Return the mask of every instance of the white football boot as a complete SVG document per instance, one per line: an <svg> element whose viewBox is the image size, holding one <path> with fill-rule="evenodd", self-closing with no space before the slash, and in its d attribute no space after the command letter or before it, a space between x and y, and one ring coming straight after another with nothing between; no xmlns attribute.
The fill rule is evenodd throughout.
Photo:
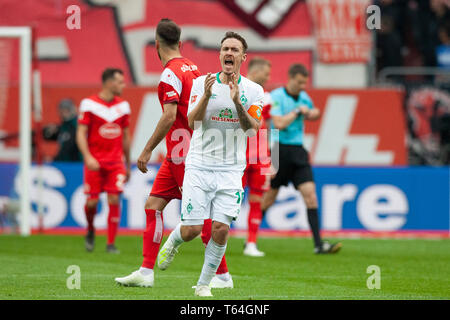
<svg viewBox="0 0 450 320"><path fill-rule="evenodd" d="M158 254L157 259L158 267L162 270L166 270L170 265L173 260L175 255L178 251L174 246L172 241L170 241L170 236L168 239L160 250Z"/></svg>
<svg viewBox="0 0 450 320"><path fill-rule="evenodd" d="M257 257L261 257L265 256L265 253L257 249L256 243L255 243L250 242L245 245L244 254L244 255L248 256Z"/></svg>
<svg viewBox="0 0 450 320"><path fill-rule="evenodd" d="M135 287L153 287L154 283L154 273L149 274L144 276L139 270L132 272L129 276L115 278L115 281L119 284L124 286Z"/></svg>
<svg viewBox="0 0 450 320"><path fill-rule="evenodd" d="M196 286L195 292L195 296L206 297L211 297L213 296L211 292L211 288L207 285L199 285L201 286Z"/></svg>
<svg viewBox="0 0 450 320"><path fill-rule="evenodd" d="M209 285L212 288L228 288L232 289L233 287L233 281L231 275L227 281L220 279L217 275L213 277Z"/></svg>
<svg viewBox="0 0 450 320"><path fill-rule="evenodd" d="M233 281L231 276L230 274L230 278L226 281L220 279L216 274L212 279L209 285L210 288L220 289L227 288L232 289L234 286ZM192 286L193 289L196 289L196 286Z"/></svg>

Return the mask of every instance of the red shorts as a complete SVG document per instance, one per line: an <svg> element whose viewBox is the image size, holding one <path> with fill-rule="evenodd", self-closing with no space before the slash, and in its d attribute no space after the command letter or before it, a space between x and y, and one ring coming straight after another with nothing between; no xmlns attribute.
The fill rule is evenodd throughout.
<svg viewBox="0 0 450 320"><path fill-rule="evenodd" d="M270 167L270 163L269 165L257 164L248 164L246 168L242 179L242 183L243 187L249 186L250 192L255 194L260 195L269 190L270 186L271 174L264 174Z"/></svg>
<svg viewBox="0 0 450 320"><path fill-rule="evenodd" d="M174 163L170 160L164 159L155 179L153 185L150 195L155 197L162 198L168 201L175 199L182 199L182 189L185 170L185 163L177 164Z"/></svg>
<svg viewBox="0 0 450 320"><path fill-rule="evenodd" d="M114 163L110 164L101 164L99 170L95 171L90 170L84 166L84 193L95 196L102 192L113 193L122 193L126 177L126 169L124 163Z"/></svg>

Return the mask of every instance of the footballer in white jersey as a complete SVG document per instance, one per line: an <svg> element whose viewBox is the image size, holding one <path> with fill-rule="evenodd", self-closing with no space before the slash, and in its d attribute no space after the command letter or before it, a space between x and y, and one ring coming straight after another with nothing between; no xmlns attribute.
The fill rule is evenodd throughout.
<svg viewBox="0 0 450 320"><path fill-rule="evenodd" d="M186 169L183 183L182 204L182 221L172 232L158 255L158 266L163 270L167 269L182 243L193 239L200 234L205 220L212 219L211 238L206 247L203 267L196 287L195 296L211 296L212 280L226 249L230 224L239 214L243 196L242 177L246 164L246 132L256 133L260 126L264 95L262 87L240 75L240 67L247 57L247 44L244 38L235 32L227 32L221 43L219 59L221 63L222 71L218 73L200 77L193 82L188 110L188 120L190 128L194 130L186 160ZM232 287L231 279L221 279L229 285L221 287Z"/></svg>
<svg viewBox="0 0 450 320"><path fill-rule="evenodd" d="M233 171L243 172L246 166L246 147L247 139L246 132L242 129L236 108L230 96L230 91L229 84L221 83L220 72L215 75L216 80L212 86L212 94L208 102L205 115L202 121L197 123L198 127L193 133L186 161L186 169L193 168L204 170ZM238 81L240 100L245 110L251 114L254 113L256 118L260 119L262 110L264 103L264 90L260 85L240 75ZM196 107L201 97L204 93L204 89L206 76L201 76L194 80L189 103L188 114Z"/></svg>

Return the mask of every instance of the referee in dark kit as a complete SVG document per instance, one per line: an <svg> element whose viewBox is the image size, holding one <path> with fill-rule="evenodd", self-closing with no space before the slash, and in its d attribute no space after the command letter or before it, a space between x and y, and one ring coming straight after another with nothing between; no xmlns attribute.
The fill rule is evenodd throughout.
<svg viewBox="0 0 450 320"><path fill-rule="evenodd" d="M318 204L317 195L308 153L303 146L304 128L304 120L317 120L320 116L320 110L315 108L311 99L304 90L308 79L308 72L302 64L294 64L289 68L288 81L285 87L277 88L270 93L272 102L270 113L272 122L272 128L279 129L279 162L278 171L272 180L270 190L263 195L262 208L263 214L275 201L280 187L292 182L296 189L301 193L307 208L307 215L314 242L314 253L319 254L337 253L343 245L339 243L332 244L327 241L322 241L320 234L320 227L318 213Z"/></svg>

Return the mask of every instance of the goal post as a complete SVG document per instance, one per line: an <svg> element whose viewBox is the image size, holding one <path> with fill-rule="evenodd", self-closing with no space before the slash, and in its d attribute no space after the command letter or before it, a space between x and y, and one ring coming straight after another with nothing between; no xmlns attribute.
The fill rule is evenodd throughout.
<svg viewBox="0 0 450 320"><path fill-rule="evenodd" d="M31 156L31 70L32 64L31 27L6 27L2 26L0 29L0 38L19 38L19 106L20 118L19 123L20 127L19 132L19 147L20 159L19 163L20 185L20 214L19 218L20 232L22 236L27 236L31 234L31 230L30 217L31 213L30 190Z"/></svg>

